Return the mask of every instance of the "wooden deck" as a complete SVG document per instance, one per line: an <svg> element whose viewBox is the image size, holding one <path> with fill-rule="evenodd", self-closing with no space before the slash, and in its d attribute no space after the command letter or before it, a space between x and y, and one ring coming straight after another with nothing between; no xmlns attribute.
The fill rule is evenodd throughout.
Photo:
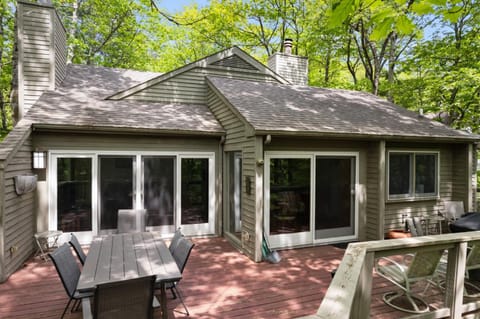
<svg viewBox="0 0 480 319"><path fill-rule="evenodd" d="M179 286L190 311L190 317L185 316L183 307L178 300L173 300L168 292L169 318L207 318L211 319L230 318L294 318L315 313L319 306L331 280L331 271L338 266L343 256L343 249L332 246L322 246L291 250L280 251L282 259L279 264L254 263L236 250L223 238L210 238L206 239L194 239L195 245L184 273L184 277ZM68 299L52 263L33 258L21 269L12 275L7 282L0 284L0 319L53 318L59 318ZM381 297L384 292L393 289L392 285L384 280L374 277L371 313L371 318L399 318L409 314L394 310L383 303ZM81 311L72 314L68 313L65 318L82 318ZM160 318L160 311L155 309L155 318ZM437 288L430 288L430 293Z"/></svg>

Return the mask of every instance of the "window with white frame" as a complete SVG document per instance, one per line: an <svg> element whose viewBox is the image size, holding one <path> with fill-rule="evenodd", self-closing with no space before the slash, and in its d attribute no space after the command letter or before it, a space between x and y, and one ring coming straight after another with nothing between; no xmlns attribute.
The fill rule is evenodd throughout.
<svg viewBox="0 0 480 319"><path fill-rule="evenodd" d="M409 198L416 198L435 197L438 193L438 152L417 152L395 151L390 151L388 154L388 199Z"/></svg>

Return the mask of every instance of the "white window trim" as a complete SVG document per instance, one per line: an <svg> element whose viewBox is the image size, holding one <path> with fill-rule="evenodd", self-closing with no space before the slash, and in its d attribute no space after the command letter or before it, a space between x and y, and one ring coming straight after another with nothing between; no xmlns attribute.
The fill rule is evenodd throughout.
<svg viewBox="0 0 480 319"><path fill-rule="evenodd" d="M57 149L48 151L48 173L47 177L48 193L48 212L49 230L57 230L57 206L56 202L57 194L57 158L71 157L72 158L92 158L92 231L76 233L83 238L82 233L90 233L84 239L80 238L81 242L89 242L92 236L98 235L99 206L98 193L98 160L100 156L110 155L113 156L131 156L135 157L136 165L134 174L139 174L139 168L141 171L141 160L142 156L171 156L176 158L176 163L174 175L177 178L181 177L181 165L178 164L182 158L207 158L209 169L209 224L182 225L182 231L187 235L204 234L214 234L215 228L216 213L215 209L216 205L215 169L215 152L205 152L183 151L179 152L169 151L123 151L101 150L67 150ZM141 181L136 177L136 185L135 208L139 208L142 204L141 197ZM179 178L175 185L177 200L181 199L181 184ZM180 204L175 205L177 218L180 218Z"/></svg>
<svg viewBox="0 0 480 319"><path fill-rule="evenodd" d="M387 151L386 178L386 189L387 201L392 202L396 201L409 200L429 200L438 199L440 195L440 151L436 150L400 150L392 149ZM410 191L408 194L404 194L390 195L390 188L389 190L390 182L390 172L389 168L390 162L390 153L400 154L398 153L410 154L414 156L410 164L410 186L409 184ZM417 194L415 188L415 156L418 155L436 155L436 170L435 193Z"/></svg>
<svg viewBox="0 0 480 319"><path fill-rule="evenodd" d="M314 151L310 152L302 151L266 151L264 158L265 162L264 169L264 176L265 180L264 187L264 230L273 248L288 247L299 245L303 245L311 243L317 244L322 243L332 243L358 239L359 233L359 221L360 175L360 153L354 151L350 152ZM310 231L304 232L293 234L283 234L270 236L270 181L270 160L279 158L282 159L310 159L310 184L311 194L315 194L315 168L315 158L319 156L355 157L355 187L354 230L354 234L350 236L344 236L322 239L315 239L314 229L313 223L310 224ZM314 219L315 200L314 196L310 196L310 221ZM278 238L277 241L274 237Z"/></svg>

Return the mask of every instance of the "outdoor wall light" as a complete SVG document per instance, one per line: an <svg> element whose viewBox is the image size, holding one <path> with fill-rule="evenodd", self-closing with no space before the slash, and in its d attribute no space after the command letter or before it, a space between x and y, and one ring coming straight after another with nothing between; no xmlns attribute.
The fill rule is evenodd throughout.
<svg viewBox="0 0 480 319"><path fill-rule="evenodd" d="M34 151L32 154L32 164L34 169L45 169L46 167L46 157L47 153L44 151Z"/></svg>

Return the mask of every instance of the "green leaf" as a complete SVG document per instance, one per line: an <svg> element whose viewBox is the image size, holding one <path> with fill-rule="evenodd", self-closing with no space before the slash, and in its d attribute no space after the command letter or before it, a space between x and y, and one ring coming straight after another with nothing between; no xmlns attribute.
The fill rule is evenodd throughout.
<svg viewBox="0 0 480 319"><path fill-rule="evenodd" d="M414 12L420 15L423 15L430 14L434 13L434 9L432 5L424 2L415 2L413 5L412 3L411 10Z"/></svg>
<svg viewBox="0 0 480 319"><path fill-rule="evenodd" d="M402 15L397 18L396 25L397 29L400 34L410 34L415 30L415 26L411 20L406 16L404 15Z"/></svg>
<svg viewBox="0 0 480 319"><path fill-rule="evenodd" d="M388 34L392 31L392 26L394 22L394 18L388 18L383 21L383 22L378 24L374 29L369 38L373 41L379 41L386 38Z"/></svg>

